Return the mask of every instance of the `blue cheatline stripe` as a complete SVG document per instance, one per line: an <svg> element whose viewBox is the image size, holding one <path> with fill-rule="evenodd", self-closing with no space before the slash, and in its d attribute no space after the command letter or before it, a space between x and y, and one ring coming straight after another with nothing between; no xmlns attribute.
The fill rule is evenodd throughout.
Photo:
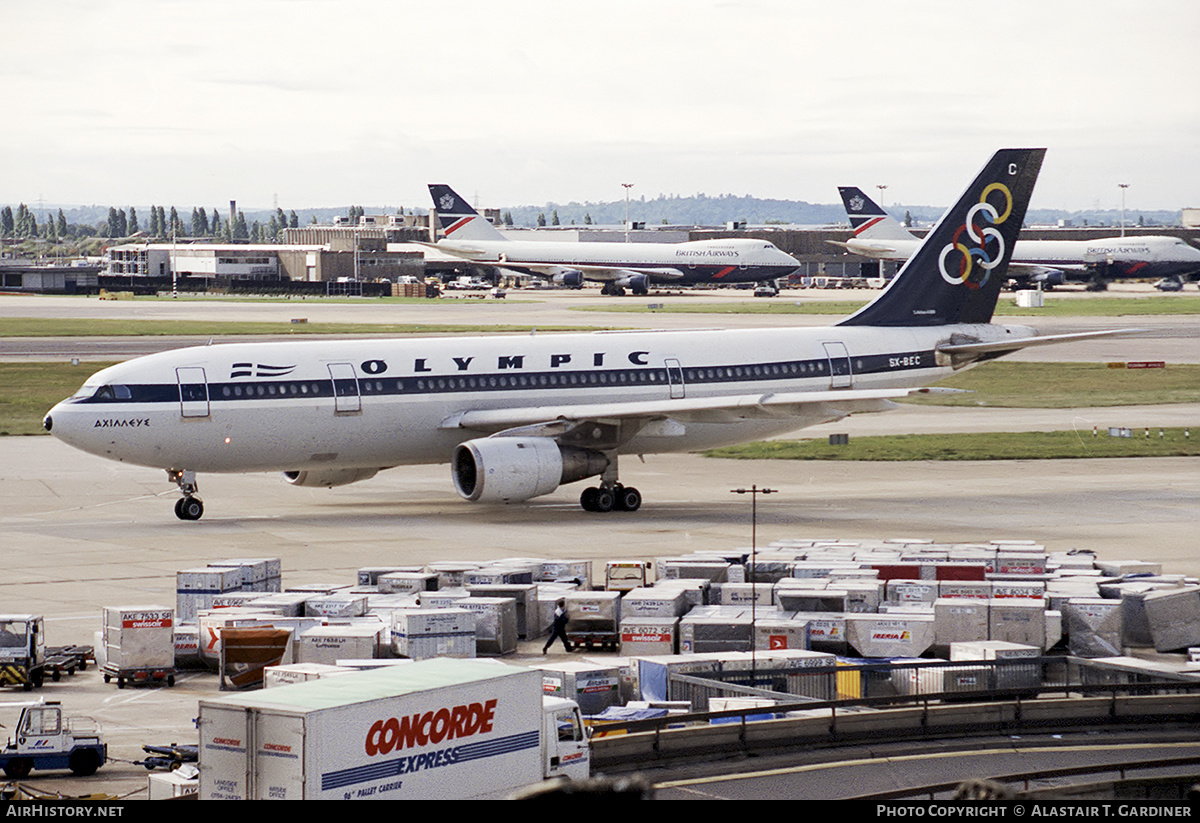
<svg viewBox="0 0 1200 823"><path fill-rule="evenodd" d="M539 732L533 731L522 734L490 741L483 741L459 747L458 762L481 759L510 753L538 746L539 742Z"/></svg>
<svg viewBox="0 0 1200 823"><path fill-rule="evenodd" d="M415 755L405 754L393 759L326 773L321 776L321 789L325 791L398 776L406 772L404 765ZM535 730L492 740L478 742L456 747L454 761L444 765L451 765L503 755L539 746L539 732Z"/></svg>
<svg viewBox="0 0 1200 823"><path fill-rule="evenodd" d="M208 395L188 399L215 402L304 400L340 396L416 396L449 393L482 393L541 390L594 390L598 388L643 388L669 385L667 369L659 367L594 369L555 371L520 371L397 377L393 376L359 375L356 379L342 378L337 382L346 384L346 391L337 392L331 379L266 380L207 383ZM819 390L823 386L777 385L780 381L829 378L829 358L819 358L712 366L682 366L683 383L689 386L719 385L732 383L775 384L772 389L786 391ZM853 376L899 373L936 366L935 350L855 354L851 355ZM74 403L111 405L151 403L178 404L180 400L178 384L131 384L129 399L81 398Z"/></svg>

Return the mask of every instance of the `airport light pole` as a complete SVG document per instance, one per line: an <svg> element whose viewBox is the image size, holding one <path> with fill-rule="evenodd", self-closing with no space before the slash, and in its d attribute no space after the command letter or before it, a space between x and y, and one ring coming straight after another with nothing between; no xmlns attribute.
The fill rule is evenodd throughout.
<svg viewBox="0 0 1200 823"><path fill-rule="evenodd" d="M634 184L632 183L621 183L625 190L625 203L626 207L625 212L625 226L626 242L629 243L630 211L630 190Z"/></svg>
<svg viewBox="0 0 1200 823"><path fill-rule="evenodd" d="M887 184L876 184L876 186L879 190L879 205L881 209L885 209L884 204L884 191L888 188ZM880 278L886 282L886 261L882 259L878 261L878 274Z"/></svg>
<svg viewBox="0 0 1200 823"><path fill-rule="evenodd" d="M756 689L756 606L757 599L756 584L756 539L757 517L757 498L760 494L764 495L776 493L780 490L764 487L760 488L753 484L749 489L743 488L732 489L730 493L741 494L750 494L752 501L752 530L751 561L750 565L752 590L751 595L752 618L751 623L751 685Z"/></svg>
<svg viewBox="0 0 1200 823"><path fill-rule="evenodd" d="M1125 237L1126 217L1126 191L1129 186L1129 183L1118 183L1118 185L1121 190L1122 203L1121 212L1121 236Z"/></svg>

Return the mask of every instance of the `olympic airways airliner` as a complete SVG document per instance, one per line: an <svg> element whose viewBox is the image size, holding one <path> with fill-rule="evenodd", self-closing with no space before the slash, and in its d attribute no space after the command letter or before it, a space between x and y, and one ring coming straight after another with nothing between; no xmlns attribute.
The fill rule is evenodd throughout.
<svg viewBox="0 0 1200 823"><path fill-rule="evenodd" d="M637 489L618 482L619 456L697 450L772 436L857 413L887 410L894 401L962 368L1026 347L1106 334L1038 336L1031 328L991 324L997 297L1045 150L1009 149L997 152L880 296L832 327L708 331L642 331L414 339L248 343L193 347L141 357L100 371L45 416L44 428L76 448L118 461L165 470L182 493L175 506L178 518L195 521L203 514L196 474L281 471L293 485L330 487L366 480L381 470L407 464L450 463L453 485L464 499L481 502L519 502L550 493L563 484L596 477L579 499L584 509L597 512L637 510L643 501Z"/></svg>
<svg viewBox="0 0 1200 823"><path fill-rule="evenodd" d="M1098 238L1093 240L1024 240L1017 242L1009 269L1009 276L1026 284L1060 285L1071 279L1086 279L1101 288L1107 280L1127 278L1171 278L1180 283L1200 272L1200 251L1180 238L1160 235ZM922 242L856 186L838 188L855 235L845 242L829 241L861 256L887 260L907 260Z"/></svg>
<svg viewBox="0 0 1200 823"><path fill-rule="evenodd" d="M770 281L787 276L799 268L798 261L768 241L743 238L695 241L680 243L649 243L530 241L508 239L447 185L429 184L435 211L444 237L432 247L456 257L522 273L547 277L564 286L581 286L585 280L603 283L602 294L623 296L626 288L639 295L647 294L652 285L682 286L703 283L731 284Z"/></svg>

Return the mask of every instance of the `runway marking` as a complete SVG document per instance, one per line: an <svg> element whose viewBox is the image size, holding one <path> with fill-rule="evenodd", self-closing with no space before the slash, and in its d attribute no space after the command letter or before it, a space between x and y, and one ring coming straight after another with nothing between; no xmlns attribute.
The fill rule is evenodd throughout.
<svg viewBox="0 0 1200 823"><path fill-rule="evenodd" d="M997 755L1019 753L1044 752L1048 750L1073 752L1104 751L1130 749L1144 752L1148 744L1143 742L1126 744L1101 744L1031 747L1012 747L966 752L946 752L878 758L864 758L798 766L729 775L671 781L654 784L654 788L684 788L696 785L803 773L857 766L908 762L933 761L941 759ZM1154 744L1157 749L1196 748L1199 744L1192 742Z"/></svg>

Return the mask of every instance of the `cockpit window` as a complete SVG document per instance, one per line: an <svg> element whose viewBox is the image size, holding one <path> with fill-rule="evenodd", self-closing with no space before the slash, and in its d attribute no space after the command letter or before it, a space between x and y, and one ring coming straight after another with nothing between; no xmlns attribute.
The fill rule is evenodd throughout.
<svg viewBox="0 0 1200 823"><path fill-rule="evenodd" d="M132 395L128 386L119 384L105 385L100 386L86 384L73 395L72 399L82 399L113 400L122 401L131 399Z"/></svg>

